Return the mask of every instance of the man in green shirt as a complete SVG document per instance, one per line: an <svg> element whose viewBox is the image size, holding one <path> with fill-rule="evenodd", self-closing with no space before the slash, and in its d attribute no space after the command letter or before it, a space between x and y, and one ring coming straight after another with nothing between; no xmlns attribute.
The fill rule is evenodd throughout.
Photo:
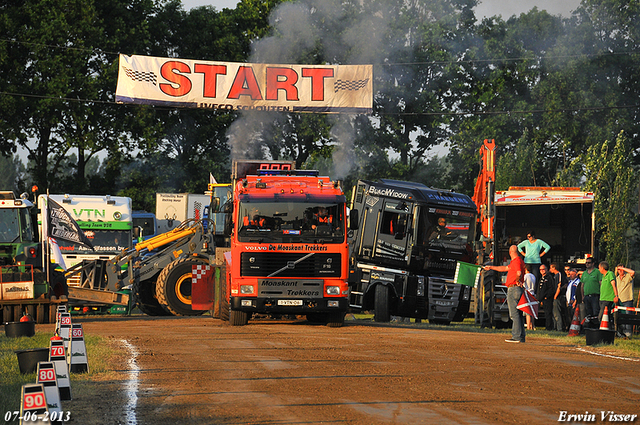
<svg viewBox="0 0 640 425"><path fill-rule="evenodd" d="M607 307L609 318L609 329L615 329L613 322L613 308L619 301L615 275L612 271L609 271L609 264L605 261L599 262L599 272L603 275L600 288L600 303L599 321L602 321L602 315L603 317L605 307Z"/></svg>
<svg viewBox="0 0 640 425"><path fill-rule="evenodd" d="M602 275L597 267L596 269L594 258L591 257L586 259L586 270L579 272L580 279L583 284L584 296L584 303L586 312L586 316L599 316L600 287Z"/></svg>

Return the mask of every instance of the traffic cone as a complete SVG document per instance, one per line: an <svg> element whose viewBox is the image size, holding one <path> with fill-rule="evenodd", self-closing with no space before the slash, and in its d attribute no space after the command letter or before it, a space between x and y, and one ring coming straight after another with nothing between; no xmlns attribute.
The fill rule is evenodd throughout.
<svg viewBox="0 0 640 425"><path fill-rule="evenodd" d="M568 336L579 336L580 334L580 329L581 327L579 319L579 306L577 306L571 323L569 331Z"/></svg>
<svg viewBox="0 0 640 425"><path fill-rule="evenodd" d="M608 308L609 307L605 306L599 330L609 330L609 321Z"/></svg>
<svg viewBox="0 0 640 425"><path fill-rule="evenodd" d="M20 406L20 424L40 424L44 425L49 417L49 411L43 384L24 384L22 387L21 401Z"/></svg>
<svg viewBox="0 0 640 425"><path fill-rule="evenodd" d="M51 362L39 362L37 368L37 384L42 384L45 393L47 405L49 411L50 417L61 417L62 413L62 406L61 406L59 389L57 381L56 373L54 364Z"/></svg>

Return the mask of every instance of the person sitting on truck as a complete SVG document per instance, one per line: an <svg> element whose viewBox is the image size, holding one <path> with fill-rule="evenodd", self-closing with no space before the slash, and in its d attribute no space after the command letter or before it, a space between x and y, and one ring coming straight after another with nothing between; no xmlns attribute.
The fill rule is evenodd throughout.
<svg viewBox="0 0 640 425"><path fill-rule="evenodd" d="M252 208L249 215L245 216L243 219L243 227L259 228L263 228L265 224L265 219L259 216L259 212L257 208Z"/></svg>
<svg viewBox="0 0 640 425"><path fill-rule="evenodd" d="M446 219L443 217L439 217L437 224L432 231L428 239L431 240L450 237L455 233L447 229L446 224Z"/></svg>
<svg viewBox="0 0 640 425"><path fill-rule="evenodd" d="M314 214L313 219L312 230L316 230L318 226L327 226L332 227L333 223L333 217L328 211L327 207L319 207L318 212Z"/></svg>

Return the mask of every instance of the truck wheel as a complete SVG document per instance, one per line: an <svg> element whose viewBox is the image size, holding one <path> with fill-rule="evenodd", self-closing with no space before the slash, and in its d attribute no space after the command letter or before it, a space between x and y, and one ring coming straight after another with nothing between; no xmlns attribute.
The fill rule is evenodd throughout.
<svg viewBox="0 0 640 425"><path fill-rule="evenodd" d="M375 289L374 314L374 322L390 322L389 289L386 285L378 284Z"/></svg>
<svg viewBox="0 0 640 425"><path fill-rule="evenodd" d="M248 314L249 313L241 311L235 310L230 310L229 313L229 321L232 326L243 326L247 324L249 319Z"/></svg>
<svg viewBox="0 0 640 425"><path fill-rule="evenodd" d="M152 316L170 316L171 314L160 305L156 297L156 280L151 280L139 281L134 282L132 289L132 294L134 298L135 304L143 313Z"/></svg>
<svg viewBox="0 0 640 425"><path fill-rule="evenodd" d="M342 327L344 323L345 313L343 312L335 312L333 313L328 313L327 316L327 326L333 328Z"/></svg>
<svg viewBox="0 0 640 425"><path fill-rule="evenodd" d="M156 297L160 305L169 313L179 316L191 316L204 314L205 310L191 310L191 290L192 266L206 264L201 260L190 258L183 258L175 261L166 266L162 271L159 276L156 283Z"/></svg>

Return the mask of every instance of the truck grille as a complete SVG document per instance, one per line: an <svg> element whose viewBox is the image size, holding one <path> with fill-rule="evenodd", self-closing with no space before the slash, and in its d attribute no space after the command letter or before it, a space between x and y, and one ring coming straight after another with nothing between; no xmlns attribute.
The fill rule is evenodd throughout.
<svg viewBox="0 0 640 425"><path fill-rule="evenodd" d="M342 267L340 254L336 253L327 254L315 253L302 260L300 260L310 253L282 253L278 252L260 253L245 252L241 254L241 275L245 276L266 277L271 276L279 278L290 277L340 277Z"/></svg>

